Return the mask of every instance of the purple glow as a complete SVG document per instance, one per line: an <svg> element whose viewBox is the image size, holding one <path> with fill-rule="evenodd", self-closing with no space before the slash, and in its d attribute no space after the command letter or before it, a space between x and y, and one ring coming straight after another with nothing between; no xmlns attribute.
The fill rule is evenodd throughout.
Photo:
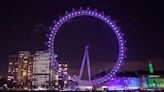
<svg viewBox="0 0 164 92"><path fill-rule="evenodd" d="M57 58L53 56L55 55L54 52L55 52L54 49L54 42L55 36L58 31L58 30L62 25L64 23L68 20L69 20L78 16L91 16L99 19L103 21L108 24L108 26L112 28L113 31L117 37L117 38L119 45L119 56L117 61L114 67L110 73L109 73L105 76L101 78L94 80L86 81L88 80L83 80L71 79L77 82L82 85L98 85L106 81L112 80L111 79L117 72L121 65L121 63L122 63L125 56L125 50L126 50L124 45L125 41L124 41L122 33L117 26L114 21L111 20L109 16L106 16L102 13L97 12L96 10L93 11L89 9L82 10L80 7L80 10L74 11L76 10L72 9L72 12L68 13L56 22L55 23L54 27L50 29L51 32L49 37L48 46L48 50L50 54L50 59L53 65L55 66L52 66L56 69L58 69L58 63L56 59ZM64 78L68 79L68 77L69 75L64 74L61 72ZM73 78L72 76L71 78ZM62 70L63 72L63 69Z"/></svg>
<svg viewBox="0 0 164 92"><path fill-rule="evenodd" d="M126 89L138 89L140 86L140 78L132 77L130 78L114 78L110 81L102 85L104 86L108 86L109 88L110 90L110 88L119 89L117 88Z"/></svg>

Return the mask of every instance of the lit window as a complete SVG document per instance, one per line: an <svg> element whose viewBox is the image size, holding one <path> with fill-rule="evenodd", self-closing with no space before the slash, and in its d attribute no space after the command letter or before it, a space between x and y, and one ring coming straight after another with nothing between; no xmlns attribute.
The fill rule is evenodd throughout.
<svg viewBox="0 0 164 92"><path fill-rule="evenodd" d="M12 65L14 63L10 62L9 61L9 65Z"/></svg>
<svg viewBox="0 0 164 92"><path fill-rule="evenodd" d="M67 81L64 81L64 84L67 84Z"/></svg>
<svg viewBox="0 0 164 92"><path fill-rule="evenodd" d="M64 67L67 67L67 64L64 64Z"/></svg>
<svg viewBox="0 0 164 92"><path fill-rule="evenodd" d="M69 68L64 68L65 71L69 70L67 69Z"/></svg>
<svg viewBox="0 0 164 92"><path fill-rule="evenodd" d="M25 63L29 62L25 60L24 63Z"/></svg>
<svg viewBox="0 0 164 92"><path fill-rule="evenodd" d="M16 68L16 73L18 70L18 68Z"/></svg>
<svg viewBox="0 0 164 92"><path fill-rule="evenodd" d="M26 72L23 72L23 77L24 77L28 74Z"/></svg>
<svg viewBox="0 0 164 92"><path fill-rule="evenodd" d="M29 57L25 56L24 59L27 59Z"/></svg>
<svg viewBox="0 0 164 92"><path fill-rule="evenodd" d="M64 74L67 74L67 72L64 72Z"/></svg>

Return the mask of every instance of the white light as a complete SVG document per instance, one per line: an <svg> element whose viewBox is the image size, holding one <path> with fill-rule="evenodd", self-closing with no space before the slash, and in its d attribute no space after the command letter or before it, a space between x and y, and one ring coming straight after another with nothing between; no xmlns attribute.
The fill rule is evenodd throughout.
<svg viewBox="0 0 164 92"><path fill-rule="evenodd" d="M51 31L51 34L55 33L53 32L55 31ZM55 30L55 28L52 29Z"/></svg>
<svg viewBox="0 0 164 92"><path fill-rule="evenodd" d="M104 16L101 16L102 19L104 19Z"/></svg>
<svg viewBox="0 0 164 92"><path fill-rule="evenodd" d="M99 17L101 17L100 13L98 16Z"/></svg>
<svg viewBox="0 0 164 92"><path fill-rule="evenodd" d="M57 28L57 25L54 26Z"/></svg>
<svg viewBox="0 0 164 92"><path fill-rule="evenodd" d="M52 31L50 32L54 33L54 31ZM52 29L55 30L55 28Z"/></svg>
<svg viewBox="0 0 164 92"><path fill-rule="evenodd" d="M61 23L57 22L58 25Z"/></svg>
<svg viewBox="0 0 164 92"><path fill-rule="evenodd" d="M62 20L58 21L62 23Z"/></svg>
<svg viewBox="0 0 164 92"><path fill-rule="evenodd" d="M115 26L113 23L112 25L113 29Z"/></svg>
<svg viewBox="0 0 164 92"><path fill-rule="evenodd" d="M63 16L62 20L64 21L65 19Z"/></svg>
<svg viewBox="0 0 164 92"><path fill-rule="evenodd" d="M69 16L65 16L66 20L68 17Z"/></svg>
<svg viewBox="0 0 164 92"><path fill-rule="evenodd" d="M72 14L67 15L70 17L71 15Z"/></svg>

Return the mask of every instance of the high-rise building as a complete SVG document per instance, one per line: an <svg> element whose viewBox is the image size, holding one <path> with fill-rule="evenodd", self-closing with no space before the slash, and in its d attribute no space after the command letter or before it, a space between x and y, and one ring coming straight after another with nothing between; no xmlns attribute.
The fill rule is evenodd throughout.
<svg viewBox="0 0 164 92"><path fill-rule="evenodd" d="M34 54L33 70L33 83L32 81L33 86L39 87L40 86L53 86L57 88L62 88L62 87L67 85L67 81L63 79L61 75L60 76L58 72L51 67L51 61L49 59L49 55L48 51L37 51L35 55ZM62 67L63 69L65 74L67 74L68 66L66 63L61 63L63 64L59 64L59 73L60 71Z"/></svg>
<svg viewBox="0 0 164 92"><path fill-rule="evenodd" d="M31 55L31 53L27 51L20 51L18 57L19 55L18 68L17 77L19 85L23 86L24 87L29 86L29 88L32 84L32 67L33 59L33 55Z"/></svg>
<svg viewBox="0 0 164 92"><path fill-rule="evenodd" d="M61 89L67 86L68 82L68 81L63 78L60 74L61 73L57 73L62 71L61 70L63 69L63 73L66 74L68 73L68 64L66 63L59 63L59 71L57 72L58 71L52 70L52 81L55 88L57 88Z"/></svg>
<svg viewBox="0 0 164 92"><path fill-rule="evenodd" d="M58 82L59 80L59 87L62 88L67 86L68 82L67 80L63 79L61 75L60 74L58 80L59 78ZM63 69L63 73L66 74L68 73L68 64L66 63L60 63L59 66L59 71L60 73L62 68Z"/></svg>
<svg viewBox="0 0 164 92"><path fill-rule="evenodd" d="M49 55L48 51L37 51L35 55L34 55L33 70L33 83L32 81L33 86L39 87L40 86L49 86L50 80L51 74L50 76L51 70L51 66L50 68L51 63L50 65Z"/></svg>
<svg viewBox="0 0 164 92"><path fill-rule="evenodd" d="M9 81L16 82L14 83L18 82L17 79L18 66L18 62L19 58L18 55L12 55L10 56L9 57L9 62L8 69L8 73L7 80Z"/></svg>
<svg viewBox="0 0 164 92"><path fill-rule="evenodd" d="M8 75L7 80L12 82L13 83L18 86L25 87L30 87L32 83L32 67L33 57L30 52L26 51L19 51L19 53L20 54L16 55L9 56L9 62L8 71Z"/></svg>
<svg viewBox="0 0 164 92"><path fill-rule="evenodd" d="M67 74L68 68L68 64L66 63L60 63L59 66L59 70L58 72L52 68L51 63L49 59L49 55L48 51L37 51L35 55L31 55L31 53L27 51L19 51L19 54L17 55L13 55L9 56L8 76L7 79L7 80L11 82L8 83L16 87L31 87L32 85L37 87L42 86L53 86L57 88L62 88L66 86L67 86L67 80L64 80L60 74L59 71L60 73L62 68L63 69L65 74Z"/></svg>

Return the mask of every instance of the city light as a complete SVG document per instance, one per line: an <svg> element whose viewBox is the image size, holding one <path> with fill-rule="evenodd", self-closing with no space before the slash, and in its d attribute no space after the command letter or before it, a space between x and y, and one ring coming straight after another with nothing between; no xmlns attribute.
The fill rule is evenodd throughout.
<svg viewBox="0 0 164 92"><path fill-rule="evenodd" d="M48 43L49 53L50 53L52 57L53 56L55 51L54 50L54 45L53 47L54 43L55 35L52 35L55 33L56 34L62 25L64 23L68 20L69 20L78 16L91 16L99 19L103 21L111 27L116 35L116 36L118 40L120 50L119 52L118 59L114 67L111 72L112 73L107 74L108 78L109 76L108 80L113 77L117 72L120 67L120 66L124 60L125 56L125 43L122 35L119 34L123 34L118 28L114 21L111 20L110 17L106 16L102 13L96 12L98 11L93 11L88 8L89 9L86 9L82 10L84 9L74 10L73 8L73 11L69 13L66 13L65 16L64 16L57 21L52 29L54 30L51 30L50 28L51 33L50 31L49 41L47 41L52 43ZM105 79L107 82L107 79L104 77L100 79L97 79L97 81L93 80L89 81L85 80L78 80L77 82L81 85L99 85L99 84L104 82ZM57 60L55 59L54 61L54 58L50 58L51 62L55 64L56 64ZM62 72L59 73L63 73L60 75L67 76L69 75L63 74L64 73ZM59 65L55 65L52 67L54 67ZM59 71L63 71L62 69Z"/></svg>
<svg viewBox="0 0 164 92"><path fill-rule="evenodd" d="M28 1L18 1L12 0L9 2L5 0L1 0L0 7L1 14L0 21L0 38L1 42L0 49L0 91L10 92L21 91L50 91L54 92L59 91L87 91L94 92L99 91L106 92L110 91L115 92L164 92L164 45L163 38L164 40L163 21L163 16L162 12L164 8L162 1L155 0L145 1L147 0L123 1L99 0L74 0L69 0L69 2L58 0L51 0L53 1L43 0L30 2Z"/></svg>

